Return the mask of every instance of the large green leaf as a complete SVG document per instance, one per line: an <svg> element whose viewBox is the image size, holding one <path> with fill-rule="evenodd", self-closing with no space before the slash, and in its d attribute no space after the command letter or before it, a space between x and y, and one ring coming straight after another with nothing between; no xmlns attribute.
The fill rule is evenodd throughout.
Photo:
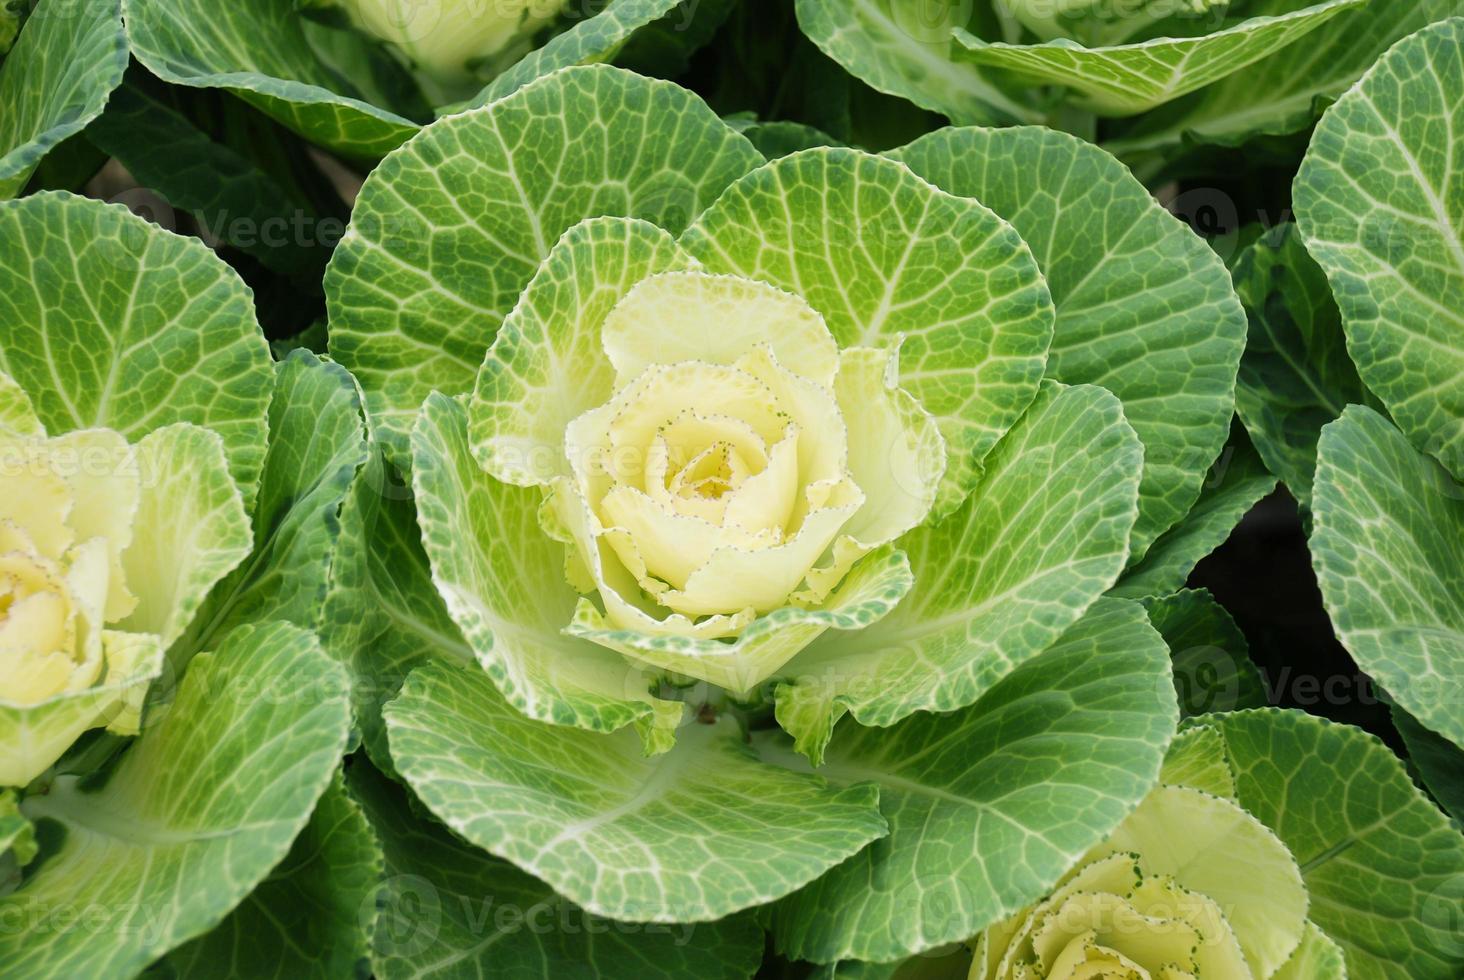
<svg viewBox="0 0 1464 980"><path fill-rule="evenodd" d="M414 122L385 107L374 106L361 78L347 79L326 61L311 40L315 28L301 17L295 0L253 0L221 6L204 0L125 0L126 29L133 53L152 73L171 83L196 87L226 89L245 99L307 139L350 157L369 159L382 156L411 137L418 128Z"/></svg>
<svg viewBox="0 0 1464 980"><path fill-rule="evenodd" d="M1273 976L1270 980L1347 980L1345 957L1342 949L1313 923L1308 922L1300 944L1287 961Z"/></svg>
<svg viewBox="0 0 1464 980"><path fill-rule="evenodd" d="M510 706L482 670L445 663L433 663L417 668L385 712L393 761L422 801L457 834L544 880L568 899L596 914L640 922L705 922L783 897L886 833L876 789L867 783L841 790L830 789L821 778L766 765L749 748L732 717L686 725L670 752L647 758L640 739L629 730L609 735L533 721Z"/></svg>
<svg viewBox="0 0 1464 980"><path fill-rule="evenodd" d="M1123 403L1125 416L1144 442L1145 458L1140 515L1133 542L1134 560L1189 510L1229 432L1237 367L1244 343L1245 319L1223 264L1201 240L1160 207L1123 166L1103 152L1071 136L1043 129L1020 128L1003 130L949 129L924 137L892 154L948 193L976 198L1011 222L1030 247L1050 287L1058 315L1047 376L1069 384L1096 384L1110 389Z"/></svg>
<svg viewBox="0 0 1464 980"><path fill-rule="evenodd" d="M350 228L327 271L326 288L331 318L331 352L361 380L373 422L395 460L403 456L413 416L433 389L453 395L468 391L498 327L562 233L584 218L607 214L642 218L676 235L733 180L762 162L755 150L691 94L671 84L646 79L605 66L565 69L486 107L440 120L374 170L357 199Z"/></svg>
<svg viewBox="0 0 1464 980"><path fill-rule="evenodd" d="M1436 457L1457 476L1464 479L1464 312L1452 298L1464 294L1464 187L1456 159L1464 150L1464 19L1452 19L1422 30L1394 47L1328 112L1318 127L1294 185L1297 220L1311 254L1326 271L1341 310L1349 348L1362 379L1417 446Z"/></svg>
<svg viewBox="0 0 1464 980"><path fill-rule="evenodd" d="M683 715L682 703L659 699L650 692L657 673L634 667L612 650L562 632L572 621L579 596L565 578L565 547L542 531L538 515L544 498L540 488L505 484L481 470L467 443L467 414L460 404L435 393L426 402L412 437L413 479L423 546L431 562L432 578L452 618L484 670L515 708L538 720L608 732L636 723L650 744L664 749Z"/></svg>
<svg viewBox="0 0 1464 980"><path fill-rule="evenodd" d="M1222 731L1235 775L1238 803L1277 833L1298 860L1311 900L1309 918L1344 950L1350 980L1453 980L1464 972L1464 949L1458 931L1460 905L1464 900L1464 838L1412 783L1400 761L1382 743L1360 731L1299 712L1262 710L1206 716L1205 723Z"/></svg>
<svg viewBox="0 0 1464 980"><path fill-rule="evenodd" d="M1294 225L1286 224L1272 230L1243 252L1233 271L1236 289L1250 316L1249 339L1238 376L1236 410L1270 470L1280 476L1300 503L1309 505L1316 462L1316 446L1323 426L1337 418L1347 405L1372 400L1347 353L1339 312L1322 270L1308 254Z"/></svg>
<svg viewBox="0 0 1464 980"><path fill-rule="evenodd" d="M1277 479L1266 467L1242 429L1235 427L1231 441L1208 471L1198 499L1185 517L1155 540L1142 559L1130 567L1112 591L1116 595L1132 598L1166 595L1182 588L1199 562L1224 543L1247 513L1276 487Z"/></svg>
<svg viewBox="0 0 1464 980"><path fill-rule="evenodd" d="M1464 485L1451 478L1435 461L1414 449L1394 426L1371 409L1353 405L1322 431L1313 501L1314 526L1310 545L1321 591L1336 632L1363 670L1379 681L1395 700L1425 725L1464 747L1464 548Z"/></svg>
<svg viewBox="0 0 1464 980"><path fill-rule="evenodd" d="M1209 33L1185 37L1160 37L1140 42L1088 48L1066 39L1036 44L989 43L962 29L956 28L957 58L982 67L1005 70L1025 83L1059 85L1071 90L1076 104L1105 116L1126 116L1149 110L1222 79L1291 46L1339 14L1370 0L1259 0L1245 8L1246 18Z"/></svg>
<svg viewBox="0 0 1464 980"><path fill-rule="evenodd" d="M1320 114L1323 108L1353 85L1396 41L1438 20L1464 13L1464 0L1413 0L1405 4L1375 0L1346 9L1308 34L1304 43L1290 46L1198 92L1137 120L1135 125L1102 145L1126 159L1141 153L1166 153L1190 142L1235 145L1254 135L1279 135L1306 129Z"/></svg>
<svg viewBox="0 0 1464 980"><path fill-rule="evenodd" d="M129 58L120 15L120 0L41 0L27 20L15 45L0 65L0 177L0 200L18 195L43 157L66 139L81 132L87 124L101 114L112 91L120 84Z"/></svg>
<svg viewBox="0 0 1464 980"><path fill-rule="evenodd" d="M1268 702L1264 678L1249 657L1248 644L1230 614L1205 590L1183 590L1162 597L1145 600L1145 606L1151 623L1164 639L1172 658L1174 679L1181 712L1186 718L1204 713L1265 706Z"/></svg>
<svg viewBox="0 0 1464 980"><path fill-rule="evenodd" d="M0 914L21 926L0 931L0 956L7 978L130 977L162 954L218 924L284 858L326 788L346 742L348 721L341 671L321 651L313 637L286 623L238 629L218 652L195 658L172 704L155 709L142 736L122 758L103 788L92 792L72 777L59 778L47 794L28 797L23 806L54 849L33 866L18 890L0 899Z"/></svg>
<svg viewBox="0 0 1464 980"><path fill-rule="evenodd" d="M1105 838L1154 786L1177 720L1167 650L1135 602L1103 598L1046 653L1014 670L973 705L955 714L918 714L885 731L846 724L838 729L820 774L837 784L877 783L890 834L776 907L772 922L779 950L792 957L826 963L845 958L885 961L965 939L1044 895L1082 854Z"/></svg>
<svg viewBox="0 0 1464 980"><path fill-rule="evenodd" d="M41 420L52 434L88 427L113 427L134 442L153 430L181 420L210 428L223 438L233 474L248 501L253 499L265 453L267 412L273 370L268 347L255 318L250 292L236 274L199 242L165 232L123 208L65 194L44 193L0 205L0 317L6 328L0 340L0 367L27 391Z"/></svg>
<svg viewBox="0 0 1464 980"><path fill-rule="evenodd" d="M713 271L738 274L777 285L801 296L821 314L840 346L899 347L899 383L937 420L947 445L947 467L936 509L946 513L968 494L979 475L979 464L1036 395L1052 336L1053 312L1049 291L1025 243L1005 221L975 201L941 192L894 162L847 148L822 148L777 159L734 184L683 236L682 245Z"/></svg>
<svg viewBox="0 0 1464 980"><path fill-rule="evenodd" d="M796 8L799 26L828 56L878 91L905 98L924 108L941 113L960 125L1039 120L1035 109L994 82L976 66L955 60L952 29L967 26L975 12L971 3L909 4L894 0L797 0Z"/></svg>
<svg viewBox="0 0 1464 980"><path fill-rule="evenodd" d="M485 977L520 980L583 976L611 980L745 980L756 969L763 950L762 934L750 915L735 916L715 923L673 924L615 922L590 914L559 896L548 886L510 864L465 843L422 813L403 790L364 764L354 764L347 773L350 789L362 804L384 845L387 875L371 961L375 976L384 980L430 976L444 980L480 980Z"/></svg>
<svg viewBox="0 0 1464 980"><path fill-rule="evenodd" d="M324 980L361 975L369 954L377 891L384 867L382 848L359 805L348 795L339 768L288 855L224 922L206 935L175 950L163 963L180 977L226 976L240 980Z"/></svg>
<svg viewBox="0 0 1464 980"><path fill-rule="evenodd" d="M899 540L915 574L915 586L896 609L880 621L854 633L827 633L790 661L776 690L778 720L798 741L798 749L817 762L833 724L847 710L865 725L887 726L916 711L949 711L973 703L1009 672L1052 645L1116 579L1124 563L1135 514L1142 449L1113 395L1092 386L1066 387L1048 381L1030 409L988 458L982 480L963 506L945 520L919 528Z"/></svg>
<svg viewBox="0 0 1464 980"><path fill-rule="evenodd" d="M295 350L278 366L269 416L270 439L255 509L253 549L247 560L212 592L185 639L192 650L212 648L242 623L282 619L312 629L320 618L331 554L338 532L340 506L354 477L366 459L367 449L359 396L354 381L344 369L304 350Z"/></svg>

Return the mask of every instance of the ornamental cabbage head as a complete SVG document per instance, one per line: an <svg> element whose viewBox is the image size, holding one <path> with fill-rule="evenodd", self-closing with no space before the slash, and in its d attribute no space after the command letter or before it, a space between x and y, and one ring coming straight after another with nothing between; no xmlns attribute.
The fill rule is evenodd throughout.
<svg viewBox="0 0 1464 980"><path fill-rule="evenodd" d="M977 938L970 980L1075 980L1113 978L1128 980L1269 980L1299 947L1306 929L1307 895L1297 864L1285 845L1266 827L1232 801L1189 786L1159 785L1106 841L1087 854L1044 900L983 931Z"/></svg>
<svg viewBox="0 0 1464 980"><path fill-rule="evenodd" d="M565 0L338 0L355 26L394 47L416 69L429 80L449 90L471 83L478 77L477 67L499 57L522 54L517 46L552 20L565 5Z"/></svg>

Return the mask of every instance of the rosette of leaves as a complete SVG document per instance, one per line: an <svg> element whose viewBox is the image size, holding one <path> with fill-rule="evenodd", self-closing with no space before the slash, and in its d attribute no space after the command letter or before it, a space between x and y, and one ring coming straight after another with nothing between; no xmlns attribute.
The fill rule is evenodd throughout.
<svg viewBox="0 0 1464 980"><path fill-rule="evenodd" d="M1062 980L1088 976L1151 978L1218 977L1236 980L1454 976L1464 959L1454 930L1464 858L1464 838L1410 782L1398 758L1361 731L1302 714L1264 709L1197 718L1171 745L1157 786L1107 839L1083 857L1044 899L973 938L971 978L1029 977ZM1397 925L1377 930L1379 917Z"/></svg>
<svg viewBox="0 0 1464 980"><path fill-rule="evenodd" d="M342 369L302 353L273 364L248 291L233 271L199 243L160 230L117 206L49 192L0 205L0 310L7 327L0 349L0 529L0 632L5 652L0 690L4 793L1 914L14 925L0 939L6 975L130 977L179 945L216 927L287 855L328 785L348 739L349 713L342 673L309 630L322 597L341 498L365 457L364 425L354 385ZM275 902L274 912L299 930L317 907Z"/></svg>
<svg viewBox="0 0 1464 980"><path fill-rule="evenodd" d="M1095 0L969 0L912 6L886 0L798 0L798 15L805 32L830 56L873 87L941 113L957 123L1053 122L1093 136L1092 116L1106 121L1097 135L1124 159L1165 161L1190 144L1237 145L1255 136L1287 134L1306 129L1326 106L1349 88L1392 43L1429 23L1464 12L1457 0L1430 0L1400 8L1383 0L1156 0L1136 3Z"/></svg>
<svg viewBox="0 0 1464 980"><path fill-rule="evenodd" d="M1464 19L1438 23L1398 43L1321 121L1294 185L1298 227L1310 255L1326 276L1357 379L1352 390L1334 383L1322 389L1334 403L1354 402L1320 432L1311 500L1315 521L1311 547L1321 589L1338 636L1360 664L1410 716L1458 745L1464 745L1464 685L1464 444L1464 319L1452 299L1464 288L1464 194L1456 165L1464 116L1464 68L1459 49ZM1364 385L1374 398L1356 398L1356 385Z"/></svg>
<svg viewBox="0 0 1464 980"><path fill-rule="evenodd" d="M358 375L382 455L348 503L327 611L327 641L352 665L365 748L456 835L531 874L588 913L624 921L709 922L811 885L847 892L868 873L892 882L865 914L809 941L808 958L895 957L960 939L1042 892L1150 789L1176 710L1165 648L1135 603L1101 597L1189 513L1228 434L1244 318L1222 263L1107 155L1060 133L951 130L885 158L843 148L810 150L770 162L685 90L604 66L566 69L495 102L434 123L372 172L326 278L332 355ZM970 836L990 843L952 878L971 897L949 918L920 911L939 860L926 835ZM1004 748L1023 742L1075 745L1102 731L1054 791L1043 765L1006 767ZM1124 214L1101 249L1072 250L1097 208ZM1160 580L1198 559L1202 535L1173 549ZM1060 710L1035 708L1051 691L1069 691Z"/></svg>
<svg viewBox="0 0 1464 980"><path fill-rule="evenodd" d="M202 0L127 0L125 14L131 51L154 75L174 84L229 90L312 142L353 160L373 161L405 141L435 114L498 98L557 68L608 59L642 29L664 20L684 28L696 12L695 5L678 11L678 0L623 0L582 10L564 0L268 0L220 7ZM701 37L682 31L677 37Z"/></svg>

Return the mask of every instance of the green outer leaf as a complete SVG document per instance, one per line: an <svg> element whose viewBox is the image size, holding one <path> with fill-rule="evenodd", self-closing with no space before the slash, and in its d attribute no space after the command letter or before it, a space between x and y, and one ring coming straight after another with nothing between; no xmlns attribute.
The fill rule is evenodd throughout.
<svg viewBox="0 0 1464 980"><path fill-rule="evenodd" d="M564 576L565 547L542 532L538 515L544 496L538 487L521 488L500 482L481 470L467 445L466 412L460 404L434 392L425 403L412 437L414 486L423 545L431 561L433 582L479 663L513 706L536 720L609 732L636 722L660 748L683 714L682 703L657 699L649 691L658 673L631 665L614 651L562 633L573 619L578 597Z"/></svg>
<svg viewBox="0 0 1464 980"><path fill-rule="evenodd" d="M30 399L23 388L7 374L0 372L0 429L19 435L29 437L45 437L45 428L36 414Z"/></svg>
<svg viewBox="0 0 1464 980"><path fill-rule="evenodd" d="M565 429L575 417L610 400L614 392L615 372L602 346L602 327L611 310L639 281L657 273L692 267L696 263L669 234L644 220L604 217L586 219L573 226L556 242L502 324L478 372L469 407L469 434L474 454L485 471L516 485L548 485L556 475L573 475L563 449Z"/></svg>
<svg viewBox="0 0 1464 980"><path fill-rule="evenodd" d="M121 207L59 193L44 193L0 205L0 237L8 246L0 256L0 319L7 327L0 349L0 368L25 388L46 428L54 435L80 428L107 427L120 431L133 442L152 430L181 420L210 428L223 438L232 472L249 504L255 493L265 453L267 408L273 375L268 346L257 323L250 292L236 274L199 241L167 233Z"/></svg>
<svg viewBox="0 0 1464 980"><path fill-rule="evenodd" d="M1422 784L1445 811L1451 815L1459 824L1464 825L1464 751L1446 739L1422 726L1418 721L1394 703L1390 708L1392 720L1407 749L1407 757Z"/></svg>
<svg viewBox="0 0 1464 980"><path fill-rule="evenodd" d="M27 19L16 44L0 65L0 161L0 200L18 195L43 157L66 139L78 133L101 114L112 91L120 84L129 58L121 21L119 0L42 0Z"/></svg>
<svg viewBox="0 0 1464 980"><path fill-rule="evenodd" d="M1232 26L1196 37L1162 37L1137 43L1088 48L1067 40L1033 44L988 43L961 29L955 31L956 58L984 67L1009 71L1026 83L1062 85L1072 90L1075 104L1105 116L1124 116L1146 111L1218 81L1291 46L1339 14L1369 0L1324 0L1307 4L1305 0L1275 0L1260 9L1279 11L1268 16L1252 16Z"/></svg>
<svg viewBox="0 0 1464 980"><path fill-rule="evenodd" d="M220 976L252 980L306 980L361 976L369 954L376 899L384 868L382 848L359 804L347 794L342 772L338 767L306 826L281 864L216 929L172 952L164 962L183 977Z"/></svg>
<svg viewBox="0 0 1464 980"><path fill-rule="evenodd" d="M1168 748L1159 780L1161 785L1187 786L1233 802L1236 800L1235 779L1223 737L1219 730L1204 724L1197 724L1178 733Z"/></svg>
<svg viewBox="0 0 1464 980"><path fill-rule="evenodd" d="M725 716L715 724L689 724L668 753L646 759L640 739L629 731L605 735L533 721L513 710L481 671L436 662L417 668L386 712L393 761L423 802L457 834L547 881L558 893L595 914L642 922L705 922L779 898L812 880L886 832L875 787L866 784L835 792L817 777L762 764L745 744L737 722Z"/></svg>
<svg viewBox="0 0 1464 980"><path fill-rule="evenodd" d="M1249 337L1237 382L1236 410L1267 466L1281 477L1302 506L1309 506L1316 461L1316 446L1323 426L1337 418L1347 405L1373 401L1347 353L1340 315L1323 271L1308 254L1294 225L1286 224L1271 230L1242 254L1233 271L1237 292L1245 306L1250 320Z"/></svg>
<svg viewBox="0 0 1464 980"><path fill-rule="evenodd" d="M899 540L915 573L915 588L891 614L858 633L827 633L791 661L776 692L779 721L816 763L830 723L848 709L862 725L888 726L916 711L950 711L973 703L1010 672L1054 643L1119 576L1135 514L1142 450L1116 399L1103 389L1046 383L1034 404L988 458L982 482L957 512L938 524L922 526Z"/></svg>
<svg viewBox="0 0 1464 980"><path fill-rule="evenodd" d="M116 628L130 632L156 634L167 649L186 631L211 589L251 553L250 525L237 487L229 476L221 438L212 431L186 424L174 424L148 433L135 448L142 491L131 529L134 538L121 557L128 587L138 598L138 606ZM177 669L187 660L173 662Z"/></svg>
<svg viewBox="0 0 1464 980"><path fill-rule="evenodd" d="M1102 145L1125 160L1142 153L1163 153L1187 143L1238 145L1254 135L1283 135L1305 129L1315 121L1324 107L1352 86L1395 42L1428 24L1464 12L1464 0L1417 0L1404 4L1373 1L1343 11L1307 35L1304 44L1293 45L1184 99L1137 120L1137 125Z"/></svg>
<svg viewBox="0 0 1464 980"><path fill-rule="evenodd" d="M165 952L215 926L283 859L329 781L346 741L348 718L340 669L322 654L314 638L295 627L279 623L240 628L217 653L196 657L173 702L121 759L103 789L87 793L71 778L56 781L47 795L27 798L23 809L33 820L58 822L65 838L15 893L0 898L0 915L22 927L0 931L0 954L8 978L130 977ZM82 922L83 928L57 928L57 921Z"/></svg>
<svg viewBox="0 0 1464 980"><path fill-rule="evenodd" d="M1320 589L1338 636L1364 671L1376 678L1398 703L1428 727L1464 747L1464 555L1464 486L1450 477L1439 465L1410 446L1397 429L1371 409L1352 405L1322 432L1313 502L1314 524L1310 544Z"/></svg>
<svg viewBox="0 0 1464 980"><path fill-rule="evenodd" d="M1308 922L1301 943L1284 965L1272 976L1271 980L1346 980L1348 975L1342 949L1313 923Z"/></svg>
<svg viewBox="0 0 1464 980"><path fill-rule="evenodd" d="M1381 400L1415 445L1439 459L1455 476L1464 479L1464 312L1449 298L1464 295L1464 193L1456 159L1464 150L1464 18L1430 26L1396 45L1322 118L1294 184L1297 220L1310 252L1326 271L1342 314L1350 351L1363 381Z"/></svg>
<svg viewBox="0 0 1464 980"><path fill-rule="evenodd" d="M359 393L347 371L305 350L295 350L278 365L269 415L270 440L255 511L253 548L248 559L211 593L185 641L193 650L211 648L236 627L247 622L281 620L312 629L320 618L332 550L340 529L338 516L342 501L368 453Z"/></svg>
<svg viewBox="0 0 1464 980"><path fill-rule="evenodd" d="M440 120L380 165L367 180L356 203L351 224L328 269L325 284L331 319L331 353L361 380L373 423L394 461L403 457L412 419L425 396L434 389L452 395L467 392L498 327L560 235L583 218L607 214L642 218L676 235L728 184L761 162L760 155L691 94L669 83L649 80L606 66L564 69L486 107Z"/></svg>
<svg viewBox="0 0 1464 980"><path fill-rule="evenodd" d="M470 664L474 655L454 624L432 582L430 564L422 546L415 505L410 490L385 461L378 447L373 446L366 465L359 471L340 509L340 533L332 560L327 592L321 611L320 635L324 648L347 669L351 682L354 723L375 765L390 773L391 769L381 711L386 701L395 696L412 668L432 657L452 658Z"/></svg>
<svg viewBox="0 0 1464 980"><path fill-rule="evenodd" d="M819 773L835 783L875 782L891 834L776 907L772 921L778 949L791 957L825 963L847 958L885 961L962 940L1043 896L1083 853L1103 840L1154 786L1177 720L1166 649L1136 603L1102 598L1043 655L1016 668L972 706L954 715L919 714L888 730L841 726Z"/></svg>
<svg viewBox="0 0 1464 980"><path fill-rule="evenodd" d="M1381 743L1364 732L1296 711L1262 710L1205 716L1204 722L1223 732L1236 774L1239 803L1278 834L1298 860L1311 898L1310 918L1344 949L1351 980L1454 980L1464 968L1464 947L1458 932L1458 912L1464 891L1464 838L1413 785L1399 760Z"/></svg>
<svg viewBox="0 0 1464 980"><path fill-rule="evenodd" d="M683 236L682 245L712 270L763 280L802 296L824 319L841 348L899 346L899 382L938 422L949 453L936 513L949 513L977 482L980 462L1034 398L1052 337L1053 310L1047 287L1026 245L1009 225L978 202L942 193L896 162L846 148L819 148L777 159L736 182Z"/></svg>
<svg viewBox="0 0 1464 980"><path fill-rule="evenodd" d="M413 121L336 90L349 88L349 82L331 69L311 45L295 0L253 0L220 6L207 0L125 0L125 20L133 54L155 75L173 84L229 90L311 141L351 157L370 159L382 156L406 141L419 129Z"/></svg>
<svg viewBox="0 0 1464 980"><path fill-rule="evenodd" d="M955 61L950 32L962 12L970 13L970 4L943 5L939 7L909 7L892 0L797 0L796 10L800 28L828 56L876 90L904 98L922 107L946 115L958 124L1037 122L1040 115L1025 102L1011 95L974 66Z"/></svg>
<svg viewBox="0 0 1464 980"><path fill-rule="evenodd" d="M15 789L0 790L0 866L4 866L9 860L15 863L6 868L7 871L23 868L37 855L37 845L33 825L20 811Z"/></svg>
<svg viewBox="0 0 1464 980"><path fill-rule="evenodd" d="M477 108L512 94L529 83L563 68L607 60L637 29L650 24L675 9L681 0L616 0L591 17L584 19L531 52L494 80L462 108Z"/></svg>
<svg viewBox="0 0 1464 980"><path fill-rule="evenodd" d="M1198 499L1188 514L1156 540L1141 560L1129 568L1112 591L1115 595L1134 598L1165 595L1182 588L1198 563L1224 543L1247 513L1278 486L1276 477L1268 471L1250 441L1240 429L1238 434L1208 471Z"/></svg>
<svg viewBox="0 0 1464 980"><path fill-rule="evenodd" d="M1247 641L1231 616L1206 590L1184 590L1170 595L1144 601L1150 621L1163 637L1172 655L1175 685L1182 714L1187 717L1212 712L1264 706L1268 703L1266 687L1261 674L1249 657Z"/></svg>
<svg viewBox="0 0 1464 980"><path fill-rule="evenodd" d="M764 948L762 936L751 915L734 916L716 923L669 925L615 922L590 915L554 893L553 889L509 864L463 842L419 811L403 790L364 764L355 764L348 771L349 788L361 802L385 845L387 877L373 957L374 974L382 980L417 977L518 980L587 976L612 980L746 980L756 969Z"/></svg>
<svg viewBox="0 0 1464 980"><path fill-rule="evenodd" d="M1223 264L1199 237L1159 206L1127 169L1100 150L1069 135L1042 129L1019 128L1002 130L946 129L922 138L892 154L948 193L976 198L1007 219L1030 246L1051 289L1058 314L1047 375L1065 383L1102 385L1118 396L1146 451L1140 515L1133 542L1133 560L1140 558L1159 534L1176 524L1196 500L1209 465L1221 451L1229 434L1236 372L1245 340L1245 318Z"/></svg>

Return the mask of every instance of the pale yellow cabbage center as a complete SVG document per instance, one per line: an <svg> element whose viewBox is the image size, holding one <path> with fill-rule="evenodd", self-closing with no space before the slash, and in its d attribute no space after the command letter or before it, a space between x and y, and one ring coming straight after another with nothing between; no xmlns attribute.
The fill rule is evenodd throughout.
<svg viewBox="0 0 1464 980"><path fill-rule="evenodd" d="M1301 943L1308 899L1293 857L1271 832L1232 802L1188 787L1162 786L1153 791L1107 842L1090 852L1045 900L979 935L970 980L1268 980Z"/></svg>
<svg viewBox="0 0 1464 980"><path fill-rule="evenodd" d="M757 617L786 606L815 607L824 602L860 557L922 521L932 505L944 462L944 447L933 419L894 383L895 351L864 348L839 349L821 317L801 298L756 281L691 271L660 274L638 284L617 304L602 326L602 343L617 375L611 399L570 422L564 438L570 477L557 482L548 505L575 548L571 579L582 592L599 592L609 628L710 640L735 636ZM777 665L775 657L737 675L741 683L754 683Z"/></svg>

